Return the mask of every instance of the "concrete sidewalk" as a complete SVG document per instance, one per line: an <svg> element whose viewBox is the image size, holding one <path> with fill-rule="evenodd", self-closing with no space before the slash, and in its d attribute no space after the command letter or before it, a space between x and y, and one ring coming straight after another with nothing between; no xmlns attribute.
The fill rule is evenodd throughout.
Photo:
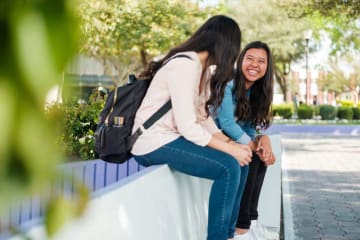
<svg viewBox="0 0 360 240"><path fill-rule="evenodd" d="M327 240L340 240L344 239L353 240L360 240L360 137L356 136L344 136L297 134L282 134L282 143L284 148L283 155L283 184L284 234L285 240L301 239L306 240L316 239Z"/></svg>

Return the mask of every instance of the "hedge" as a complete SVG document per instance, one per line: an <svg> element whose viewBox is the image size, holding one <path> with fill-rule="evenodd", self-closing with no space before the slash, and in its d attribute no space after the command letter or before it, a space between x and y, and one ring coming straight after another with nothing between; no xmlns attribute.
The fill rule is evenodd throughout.
<svg viewBox="0 0 360 240"><path fill-rule="evenodd" d="M281 105L273 105L272 108L272 112L273 116L277 116L276 115L283 117L285 119L289 119L291 118L293 114L293 110L292 105L288 104L283 104Z"/></svg>
<svg viewBox="0 0 360 240"><path fill-rule="evenodd" d="M353 112L351 107L347 106L340 106L339 108L338 106L338 111L337 115L339 119L343 119L352 120L353 116Z"/></svg>
<svg viewBox="0 0 360 240"><path fill-rule="evenodd" d="M337 112L335 107L331 105L320 105L319 108L319 115L320 115L322 120L334 120L336 117Z"/></svg>
<svg viewBox="0 0 360 240"><path fill-rule="evenodd" d="M353 114L353 119L356 120L360 120L360 107L354 107L352 108Z"/></svg>
<svg viewBox="0 0 360 240"><path fill-rule="evenodd" d="M314 114L314 111L313 107L306 105L300 105L298 108L297 114L299 119L312 119Z"/></svg>

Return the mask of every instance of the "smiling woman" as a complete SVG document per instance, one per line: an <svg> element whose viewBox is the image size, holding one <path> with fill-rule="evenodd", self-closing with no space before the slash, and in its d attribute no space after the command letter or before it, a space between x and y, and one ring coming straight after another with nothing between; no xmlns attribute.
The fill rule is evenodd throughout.
<svg viewBox="0 0 360 240"><path fill-rule="evenodd" d="M236 75L234 80L228 83L221 106L216 116L218 125L226 135L228 135L235 142L248 145L254 153L250 164L241 168L242 176L246 176L240 182L240 188L244 193L242 198L236 226L237 240L244 239L249 239L250 235L253 235L254 239L273 239L273 236L269 238L270 233L264 233L266 232L257 221L258 215L257 209L259 198L267 167L275 163L275 156L272 149L270 138L266 135L259 135L258 130L268 128L270 124L270 107L273 95L273 64L270 49L264 42L255 41L248 44L242 51L239 58ZM261 232L265 236L259 236Z"/></svg>
<svg viewBox="0 0 360 240"><path fill-rule="evenodd" d="M242 69L242 73L244 74L245 78L245 88L248 89L258 80L264 76L266 72L268 64L267 57L267 53L264 49L258 48L253 48L246 51L246 53L241 67Z"/></svg>

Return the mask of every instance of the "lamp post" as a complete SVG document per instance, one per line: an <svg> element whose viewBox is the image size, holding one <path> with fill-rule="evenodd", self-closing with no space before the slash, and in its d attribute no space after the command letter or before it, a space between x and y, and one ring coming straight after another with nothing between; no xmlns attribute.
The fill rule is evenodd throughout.
<svg viewBox="0 0 360 240"><path fill-rule="evenodd" d="M305 51L306 57L306 82L305 84L306 88L305 101L308 106L310 99L310 91L311 85L310 80L309 65L308 61L309 55L309 42L312 32L311 30L306 30L304 34L306 42L306 47Z"/></svg>

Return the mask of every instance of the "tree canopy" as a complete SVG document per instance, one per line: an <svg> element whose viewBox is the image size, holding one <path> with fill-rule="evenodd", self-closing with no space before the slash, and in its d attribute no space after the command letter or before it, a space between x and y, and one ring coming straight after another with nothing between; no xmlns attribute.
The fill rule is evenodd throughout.
<svg viewBox="0 0 360 240"><path fill-rule="evenodd" d="M280 0L280 5L286 9L290 17L296 19L301 19L305 17L310 17L311 20L316 33L322 30L326 31L331 40L331 46L332 54L343 54L353 50L360 51L360 40L358 37L360 33L360 1L354 0L302 0L304 1L296 0Z"/></svg>
<svg viewBox="0 0 360 240"><path fill-rule="evenodd" d="M79 8L79 14L82 19L82 52L87 55L103 60L116 69L121 79L131 71L135 71L139 70L147 65L148 61L154 57L162 54L182 41L188 36L207 18L215 11L219 10L216 8L202 8L196 2L188 0L146 0L142 1L136 0L119 0L115 1L103 0L90 0L82 2Z"/></svg>
<svg viewBox="0 0 360 240"><path fill-rule="evenodd" d="M275 0L261 0L255 1L245 0L237 1L227 1L227 5L230 10L231 15L235 17L241 28L243 35L243 45L251 41L259 40L268 44L271 49L275 64L276 62L275 68L276 80L279 85L281 90L285 97L288 90L288 85L286 76L288 72L286 68L292 62L302 58L305 53L305 43L304 32L311 27L311 23L308 18L297 19L289 17L288 12ZM265 7L258 7L260 6L267 6Z"/></svg>

